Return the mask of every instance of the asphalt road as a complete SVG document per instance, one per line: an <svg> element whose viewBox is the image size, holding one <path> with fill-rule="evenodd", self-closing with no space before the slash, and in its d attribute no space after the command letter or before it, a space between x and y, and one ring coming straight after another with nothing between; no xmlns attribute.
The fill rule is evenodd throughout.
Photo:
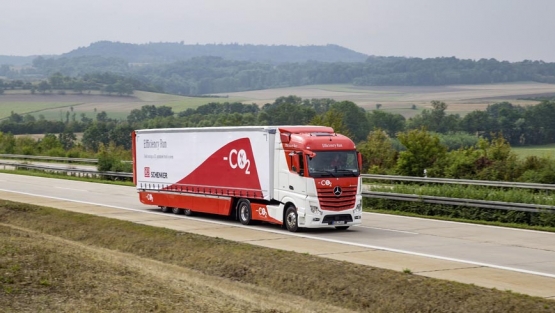
<svg viewBox="0 0 555 313"><path fill-rule="evenodd" d="M364 213L362 226L353 227L347 231L338 231L334 229L312 230L294 234L285 231L274 225L244 226L237 222L214 216L187 217L161 213L157 208L141 205L134 187L128 187L6 174L0 174L0 198L40 204L115 218L125 219L144 224L172 228L269 247L309 253L331 258L397 270L409 269L415 274L510 290L555 299L555 233L524 230L369 213Z"/></svg>

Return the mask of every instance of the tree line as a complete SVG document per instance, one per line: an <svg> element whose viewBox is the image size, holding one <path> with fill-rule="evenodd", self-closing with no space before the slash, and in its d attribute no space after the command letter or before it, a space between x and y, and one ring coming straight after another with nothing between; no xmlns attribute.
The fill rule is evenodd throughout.
<svg viewBox="0 0 555 313"><path fill-rule="evenodd" d="M465 116L446 114L447 105L440 101L432 101L432 107L407 120L402 115L378 110L368 112L349 101L336 101L332 99L305 99L295 96L288 96L279 98L260 107L254 104L232 103L210 103L175 113L171 107L148 105L132 110L124 121L110 118L106 112L98 112L94 119L82 114L78 115L69 108L61 121L50 121L27 114L23 115L12 112L9 118L0 123L0 131L3 135L0 145L0 153L35 154L76 157L89 157L110 149L129 155L131 144L130 133L135 129L152 128L199 127L256 125L327 125L353 139L364 154L364 171L368 172L423 176L425 168L429 176L461 178L474 178L498 180L517 180L543 182L555 182L555 163L548 159L531 157L521 161L509 150L512 145L555 143L554 102L545 101L535 106L522 107L503 102L491 105L484 111L474 111ZM48 134L48 146L27 138L15 138L15 134L27 134L31 132ZM82 140L77 140L75 133L82 133ZM55 138L59 144L51 145Z"/></svg>
<svg viewBox="0 0 555 313"><path fill-rule="evenodd" d="M453 58L439 58L369 57L363 62L321 62L315 61L274 63L270 62L238 60L231 60L213 56L199 56L190 59L163 63L141 64L132 64L122 58L82 55L73 57L48 58L40 57L33 60L33 67L16 70L4 65L0 69L7 78L24 82L37 81L58 74L87 82L86 75L92 75L98 78L108 74L120 77L128 81L134 90L153 91L184 95L198 95L319 84L351 84L361 86L381 86L385 85L412 86L429 86L459 84L480 84L531 81L546 83L555 83L555 64L538 61L506 62L493 59L467 60ZM103 80L101 84L109 84Z"/></svg>
<svg viewBox="0 0 555 313"><path fill-rule="evenodd" d="M160 92L162 88L152 86L133 78L115 74L108 72L100 72L88 74L78 77L66 76L57 71L45 80L32 82L19 79L6 81L0 79L0 94L3 94L5 90L28 90L32 94L38 93L43 94L53 94L51 93L65 94L67 90L78 94L89 93L92 91L98 91L109 95L116 94L122 96L127 96L133 94L134 90L141 90L155 92Z"/></svg>

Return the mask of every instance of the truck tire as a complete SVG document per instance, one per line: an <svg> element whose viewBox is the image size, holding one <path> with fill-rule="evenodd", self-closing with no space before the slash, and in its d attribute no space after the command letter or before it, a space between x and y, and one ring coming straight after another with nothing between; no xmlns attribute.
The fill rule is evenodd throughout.
<svg viewBox="0 0 555 313"><path fill-rule="evenodd" d="M350 227L348 226L337 226L335 227L338 231L339 230L343 231L348 229Z"/></svg>
<svg viewBox="0 0 555 313"><path fill-rule="evenodd" d="M172 208L170 207L164 206L162 206L160 207L162 212L164 213L168 213L172 212Z"/></svg>
<svg viewBox="0 0 555 313"><path fill-rule="evenodd" d="M243 225L247 225L252 224L252 216L250 202L247 200L240 200L238 203L237 208L237 212L239 220Z"/></svg>
<svg viewBox="0 0 555 313"><path fill-rule="evenodd" d="M181 215L184 214L184 210L179 208L172 208L172 212L177 215Z"/></svg>
<svg viewBox="0 0 555 313"><path fill-rule="evenodd" d="M290 205L286 211L285 219L285 223L286 229L290 231L291 232L296 232L299 230L298 223L298 216L296 211L296 207L294 205Z"/></svg>
<svg viewBox="0 0 555 313"><path fill-rule="evenodd" d="M192 216L194 214L192 210L190 209L184 209L183 212L184 210L184 215L188 216Z"/></svg>

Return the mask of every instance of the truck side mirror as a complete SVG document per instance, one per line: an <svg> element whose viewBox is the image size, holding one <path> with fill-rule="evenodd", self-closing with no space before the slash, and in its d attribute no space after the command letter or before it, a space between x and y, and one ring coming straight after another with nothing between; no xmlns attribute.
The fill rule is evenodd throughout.
<svg viewBox="0 0 555 313"><path fill-rule="evenodd" d="M358 163L359 171L362 172L362 167L363 161L362 156L360 152L357 152L357 159Z"/></svg>

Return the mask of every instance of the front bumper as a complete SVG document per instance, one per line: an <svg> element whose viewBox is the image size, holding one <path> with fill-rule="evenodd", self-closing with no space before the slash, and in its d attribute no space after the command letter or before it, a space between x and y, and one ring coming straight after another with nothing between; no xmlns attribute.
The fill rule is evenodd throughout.
<svg viewBox="0 0 555 313"><path fill-rule="evenodd" d="M309 214L299 215L299 226L307 228L320 228L342 226L349 226L360 225L362 222L362 213L360 212L354 213L352 209L347 211L336 212L328 211L324 211L322 215L316 214Z"/></svg>

